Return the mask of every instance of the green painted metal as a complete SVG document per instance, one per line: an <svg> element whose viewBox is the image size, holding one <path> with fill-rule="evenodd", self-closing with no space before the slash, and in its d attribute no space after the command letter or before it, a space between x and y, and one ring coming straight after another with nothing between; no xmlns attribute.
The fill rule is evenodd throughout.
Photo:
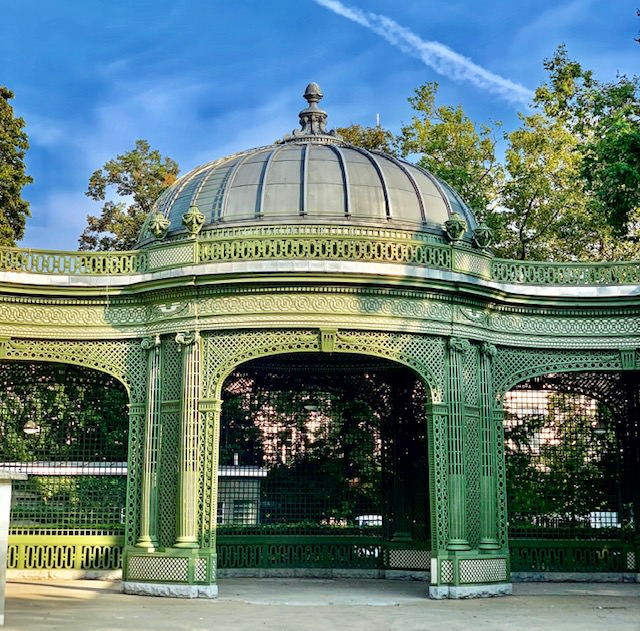
<svg viewBox="0 0 640 631"><path fill-rule="evenodd" d="M625 573L633 574L639 572L640 550L637 545L617 540L598 540L594 541L515 539L510 539L511 565L512 571L525 572L547 572L578 573L584 572Z"/></svg>
<svg viewBox="0 0 640 631"><path fill-rule="evenodd" d="M215 583L216 549L221 563L242 563L244 544L262 568L276 540L236 542L217 536L219 445L224 380L236 369L254 359L299 353L337 357L353 355L380 358L411 368L425 384L429 463L430 567L436 586L508 582L510 572L502 421L504 393L523 380L551 373L601 371L637 376L640 366L640 306L637 295L638 263L554 264L496 260L486 251L424 233L358 225L258 225L208 229L190 238L157 241L142 251L123 253L65 253L0 249L0 359L77 365L106 372L122 382L130 395L128 481L124 550L124 574L141 581ZM352 540L336 543L312 537L281 553L294 564L303 562L303 546L313 546L319 565L329 564L334 544L339 562L375 566L397 549L388 541L377 544L380 556L355 558ZM629 483L638 488L638 424L630 421L627 431L625 470ZM42 535L30 535L30 541L44 550L69 550L63 541L52 546ZM518 569L527 566L526 545L514 540ZM84 552L61 553L62 564L76 565ZM58 552L42 552L47 563L55 565ZM634 554L633 541L619 548ZM580 567L582 562L566 561L565 567Z"/></svg>
<svg viewBox="0 0 640 631"><path fill-rule="evenodd" d="M121 568L124 536L112 535L96 535L91 533L71 535L67 534L46 534L36 531L31 534L10 534L8 546L7 568L11 570L68 570L83 571L116 570Z"/></svg>

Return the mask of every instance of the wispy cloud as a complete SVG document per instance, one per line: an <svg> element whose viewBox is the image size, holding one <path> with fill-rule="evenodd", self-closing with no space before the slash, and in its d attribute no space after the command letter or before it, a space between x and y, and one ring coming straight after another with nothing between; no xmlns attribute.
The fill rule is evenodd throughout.
<svg viewBox="0 0 640 631"><path fill-rule="evenodd" d="M468 58L454 51L440 42L423 40L417 35L388 17L379 14L363 11L356 7L348 6L336 0L313 0L319 5L337 14L370 30L383 38L406 54L417 58L441 75L449 77L457 81L465 81L497 95L512 103L528 103L533 95L529 88L495 74L479 66Z"/></svg>

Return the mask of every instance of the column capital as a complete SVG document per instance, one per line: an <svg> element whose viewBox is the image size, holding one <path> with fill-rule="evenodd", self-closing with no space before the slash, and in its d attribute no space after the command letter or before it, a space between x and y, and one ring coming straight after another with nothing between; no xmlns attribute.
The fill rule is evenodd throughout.
<svg viewBox="0 0 640 631"><path fill-rule="evenodd" d="M145 350L151 350L161 345L160 335L156 334L155 336L146 337L141 340L141 347Z"/></svg>
<svg viewBox="0 0 640 631"><path fill-rule="evenodd" d="M450 351L455 351L459 352L464 353L470 350L471 346L470 342L466 338L462 338L454 336L448 339L448 346Z"/></svg>
<svg viewBox="0 0 640 631"><path fill-rule="evenodd" d="M497 347L493 344L487 341L483 341L480 346L480 351L482 354L490 359L494 359L497 354Z"/></svg>
<svg viewBox="0 0 640 631"><path fill-rule="evenodd" d="M198 331L192 332L180 332L176 333L175 340L178 345L186 347L191 345L195 343L200 340L200 335Z"/></svg>

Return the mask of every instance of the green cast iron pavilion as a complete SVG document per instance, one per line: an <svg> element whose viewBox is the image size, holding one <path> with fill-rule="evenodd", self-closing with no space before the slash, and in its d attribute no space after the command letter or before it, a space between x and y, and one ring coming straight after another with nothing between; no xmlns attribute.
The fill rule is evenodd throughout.
<svg viewBox="0 0 640 631"><path fill-rule="evenodd" d="M192 170L163 193L143 227L136 249L128 252L53 252L11 248L0 249L0 366L5 387L14 387L16 365L33 376L40 366L59 366L60 379L81 381L97 370L125 398L129 415L106 415L110 439L82 456L5 452L2 467L26 472L31 479L16 488L9 544L9 569L122 570L125 592L186 597L215 597L221 573L287 571L297 575L347 575L355 570L379 577L410 573L429 577L429 596L443 598L509 594L514 571L541 578L558 571L597 572L636 581L640 571L640 470L639 465L640 263L546 263L496 259L489 250L491 235L450 186L423 169L392 156L351 145L327 128L318 85L307 86L299 128L273 144L230 155ZM24 442L47 428L52 412L46 411L24 426ZM71 446L94 431L88 425L59 443ZM81 492L90 482L98 500L89 511ZM121 488L109 519L102 513ZM104 510L92 523L88 514Z"/></svg>

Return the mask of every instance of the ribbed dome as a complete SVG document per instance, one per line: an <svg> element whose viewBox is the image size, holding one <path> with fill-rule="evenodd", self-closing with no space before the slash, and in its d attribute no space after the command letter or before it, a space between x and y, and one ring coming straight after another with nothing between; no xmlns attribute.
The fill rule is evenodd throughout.
<svg viewBox="0 0 640 631"><path fill-rule="evenodd" d="M336 134L325 130L326 114L316 106L322 95L317 84L310 84L304 95L310 105L300 112L301 128L273 145L252 149L208 163L189 172L163 193L142 230L139 245L144 245L155 239L152 220L163 223L169 237L187 233L182 217L195 206L204 218L202 230L248 224L335 223L379 226L442 233L444 223L456 213L465 220L469 236L477 225L471 211L449 186L428 172L408 162L383 153L370 151L348 144Z"/></svg>

